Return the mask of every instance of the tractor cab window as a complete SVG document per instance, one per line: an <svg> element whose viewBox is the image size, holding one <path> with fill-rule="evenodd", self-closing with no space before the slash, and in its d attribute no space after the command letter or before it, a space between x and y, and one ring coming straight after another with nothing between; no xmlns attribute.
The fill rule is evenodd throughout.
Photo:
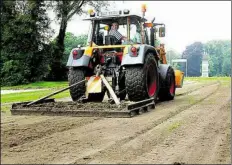
<svg viewBox="0 0 232 165"><path fill-rule="evenodd" d="M139 20L135 18L131 18L130 31L130 41L134 43L135 44L141 44L142 42L142 33L141 24L140 20ZM144 42L145 44L149 44L147 32L147 29L145 28L143 28L144 34L143 39L144 37Z"/></svg>
<svg viewBox="0 0 232 165"><path fill-rule="evenodd" d="M136 18L130 17L129 19L127 18L120 19L115 21L111 19L107 20L103 20L93 21L91 27L90 25L88 41L90 44L91 38L93 42L93 43L100 46L103 45L108 45L109 43L109 37L110 37L109 33L111 29L112 23L116 22L119 24L118 27L117 31L121 34L119 35L125 37L125 38L122 43L122 41L118 42L118 40L117 38L117 42L111 42L117 45L120 44L141 44L142 42L142 33L140 20L139 20ZM142 29L144 30L144 40L147 45L149 43L147 35L147 31L146 29Z"/></svg>
<svg viewBox="0 0 232 165"><path fill-rule="evenodd" d="M96 21L94 26L93 41L95 44L100 46L101 45L105 45L106 41L105 42L105 37L109 35L109 32L111 28L111 23L105 24L107 23L103 23L100 21ZM127 32L127 25L119 25L118 30L118 32L122 34L124 36L126 36ZM92 30L91 27L90 30Z"/></svg>
<svg viewBox="0 0 232 165"><path fill-rule="evenodd" d="M100 45L104 45L104 39L107 34L108 36L108 32L107 29L108 25L107 24L103 24L99 22L96 22L95 24L95 28L93 36L93 42L97 45L102 46Z"/></svg>
<svg viewBox="0 0 232 165"><path fill-rule="evenodd" d="M134 42L133 43L137 44L141 44L142 42L141 29L140 24L131 24L130 27L130 40Z"/></svg>
<svg viewBox="0 0 232 165"><path fill-rule="evenodd" d="M118 31L123 35L121 36L127 36L127 25L126 24L124 25L119 25Z"/></svg>

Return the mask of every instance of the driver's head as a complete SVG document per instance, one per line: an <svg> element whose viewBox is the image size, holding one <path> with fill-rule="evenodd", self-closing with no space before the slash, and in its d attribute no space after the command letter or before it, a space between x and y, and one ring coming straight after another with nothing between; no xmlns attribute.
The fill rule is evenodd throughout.
<svg viewBox="0 0 232 165"><path fill-rule="evenodd" d="M120 25L116 22L113 22L111 28L113 30L118 30L119 26Z"/></svg>

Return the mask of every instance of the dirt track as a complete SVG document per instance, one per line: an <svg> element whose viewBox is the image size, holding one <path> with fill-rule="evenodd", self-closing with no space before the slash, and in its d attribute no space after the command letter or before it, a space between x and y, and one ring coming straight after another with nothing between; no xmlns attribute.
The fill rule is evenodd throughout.
<svg viewBox="0 0 232 165"><path fill-rule="evenodd" d="M230 92L231 86L226 86L218 82L213 82L203 85L198 83L188 84L182 89L177 89L177 95L174 101L159 103L153 111L131 118L92 118L88 117L84 118L66 117L10 116L2 114L1 125L1 137L2 141L1 146L2 157L1 162L3 164L8 163L12 164L17 163L24 164L28 163L32 164L39 163L52 164L57 163L61 164L88 163L94 164L95 163L124 163L134 163L171 164L175 162L180 162L188 164L229 164L231 161L230 154L231 126L230 122L231 96Z"/></svg>

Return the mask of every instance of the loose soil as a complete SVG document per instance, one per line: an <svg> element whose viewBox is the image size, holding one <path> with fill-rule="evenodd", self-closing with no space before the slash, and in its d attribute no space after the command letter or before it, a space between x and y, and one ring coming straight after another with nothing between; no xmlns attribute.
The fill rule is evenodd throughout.
<svg viewBox="0 0 232 165"><path fill-rule="evenodd" d="M72 164L76 163L87 164L107 164L117 163L128 164L172 164L176 163L195 164L230 164L231 160L230 155L231 127L231 122L230 118L231 114L231 86L226 86L216 81L205 84L199 83L190 83L185 85L182 89L178 89L174 100L165 102L161 102L157 104L155 109L151 111L132 118L117 118L83 117L51 116L11 116L2 112L1 125L1 164Z"/></svg>

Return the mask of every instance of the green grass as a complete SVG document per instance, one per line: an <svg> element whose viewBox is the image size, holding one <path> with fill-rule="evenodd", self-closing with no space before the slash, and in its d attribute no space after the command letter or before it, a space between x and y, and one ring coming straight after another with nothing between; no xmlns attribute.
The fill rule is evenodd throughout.
<svg viewBox="0 0 232 165"><path fill-rule="evenodd" d="M64 88L68 86L68 81L64 81L50 82L40 81L42 82L37 82L23 85L13 86L4 86L0 88L3 90L10 90L25 89L34 89L49 88L56 88L56 89L60 88Z"/></svg>
<svg viewBox="0 0 232 165"><path fill-rule="evenodd" d="M54 90L42 90L40 91L28 92L18 93L14 93L1 95L1 103L20 102L27 101L32 101L40 98L50 94L56 91ZM67 91L65 91L56 95L52 96L52 98L59 98L70 97L70 94L68 89Z"/></svg>
<svg viewBox="0 0 232 165"><path fill-rule="evenodd" d="M174 122L176 123L172 123L168 128L168 131L171 132L181 126L181 123L179 122Z"/></svg>
<svg viewBox="0 0 232 165"><path fill-rule="evenodd" d="M8 113L10 112L11 106L12 105L1 105L1 112L9 114Z"/></svg>
<svg viewBox="0 0 232 165"><path fill-rule="evenodd" d="M184 77L184 80L195 81L200 81L198 82L204 81L202 82L207 81L216 81L214 80L218 81L216 80L223 81L231 81L231 77Z"/></svg>
<svg viewBox="0 0 232 165"><path fill-rule="evenodd" d="M30 92L14 93L1 95L1 102L2 104L7 103L17 102L32 101L36 100L52 93L56 91L57 90L41 90L39 91ZM69 90L67 90L51 97L52 98L58 99L61 98L70 97L70 95ZM11 104L6 104L8 105L1 105L1 112L6 113L10 112Z"/></svg>
<svg viewBox="0 0 232 165"><path fill-rule="evenodd" d="M222 83L220 84L227 87L231 87L231 77L186 77L185 76L184 81L196 81L202 83L206 83L214 81L219 81Z"/></svg>

